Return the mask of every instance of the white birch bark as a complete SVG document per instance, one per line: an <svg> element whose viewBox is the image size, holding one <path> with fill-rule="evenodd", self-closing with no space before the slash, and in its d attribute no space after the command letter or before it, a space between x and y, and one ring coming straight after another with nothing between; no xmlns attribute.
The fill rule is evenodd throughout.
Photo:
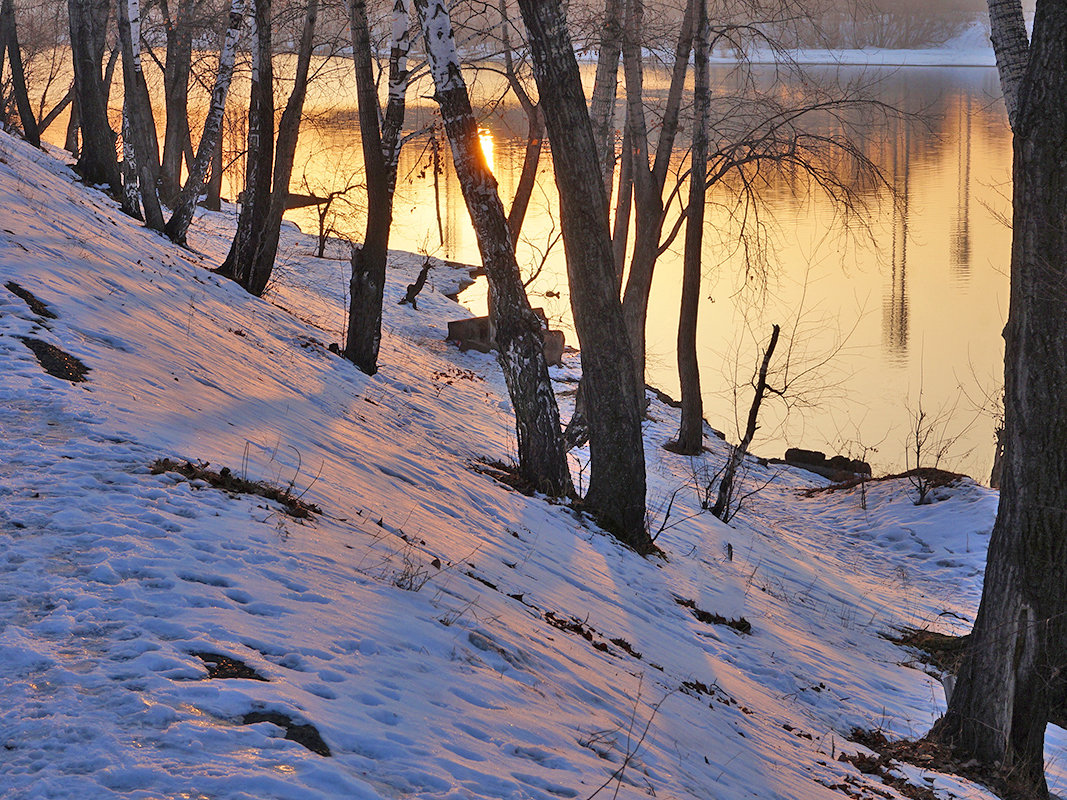
<svg viewBox="0 0 1067 800"><path fill-rule="evenodd" d="M194 214L196 204L203 190L209 165L221 134L221 125L234 70L237 47L245 14L245 0L232 0L228 25L211 96L209 110L194 160L185 183L175 204L174 212L164 231L175 243L183 243Z"/></svg>
<svg viewBox="0 0 1067 800"><path fill-rule="evenodd" d="M1029 58L1029 42L1025 26L1021 0L988 0L988 6L992 43L995 55L1002 90L1010 124L1013 130L1016 128L1019 99L1019 92L1025 76Z"/></svg>

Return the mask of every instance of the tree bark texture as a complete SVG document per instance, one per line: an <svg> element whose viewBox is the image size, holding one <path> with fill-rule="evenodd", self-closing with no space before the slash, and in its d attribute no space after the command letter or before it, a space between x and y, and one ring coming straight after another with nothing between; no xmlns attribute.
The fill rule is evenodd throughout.
<svg viewBox="0 0 1067 800"><path fill-rule="evenodd" d="M615 280L615 269L608 219L608 202L597 156L597 146L563 12L557 0L520 0L520 7L529 35L536 79L553 150L573 315L580 343L583 373L582 390L589 430L591 472L586 504L601 524L640 553L653 547L645 526L645 472L640 406L632 388L634 368Z"/></svg>
<svg viewBox="0 0 1067 800"><path fill-rule="evenodd" d="M622 21L624 8L624 0L605 0L603 26L589 111L597 150L597 156L602 174L606 196L610 203L615 167L615 128L614 124L618 82L618 71L622 40Z"/></svg>
<svg viewBox="0 0 1067 800"><path fill-rule="evenodd" d="M193 0L178 0L173 17L167 3L163 2L165 31L167 43L164 70L165 123L163 153L160 174L160 194L168 204L174 204L181 188L181 167L186 141L189 137L188 88L191 70L193 30L192 18L194 5ZM192 170L192 163L187 163L188 168Z"/></svg>
<svg viewBox="0 0 1067 800"><path fill-rule="evenodd" d="M705 220L705 185L708 155L708 129L710 102L710 72L708 60L708 27L707 0L696 0L696 35L694 39L694 115L689 182L689 194L683 262L683 275L677 346L677 355L681 397L681 420L676 445L678 452L694 455L700 453L703 447L703 410L696 342L702 266L703 232Z"/></svg>
<svg viewBox="0 0 1067 800"><path fill-rule="evenodd" d="M149 94L142 70L140 51L140 9L139 0L117 0L119 34L122 50L125 105L136 171L146 226L154 230L163 231L165 223L158 195L159 158L158 143Z"/></svg>
<svg viewBox="0 0 1067 800"><path fill-rule="evenodd" d="M33 113L26 84L23 62L18 40L16 18L13 0L4 0L0 6L0 29L5 34L0 37L0 52L6 47L9 60L12 85L24 138L35 147L40 147L40 135L38 125ZM0 73L2 73L2 60L0 60Z"/></svg>
<svg viewBox="0 0 1067 800"><path fill-rule="evenodd" d="M1029 44L1020 0L987 0L991 31L991 41L994 51L1003 95L1012 129L1016 125L1020 88L1025 78L1028 60Z"/></svg>
<svg viewBox="0 0 1067 800"><path fill-rule="evenodd" d="M377 88L374 78L372 47L365 0L352 0L349 9L361 133L368 197L366 229L362 245L353 247L351 258L350 303L345 356L368 375L377 372L392 208L409 76L407 57L410 46L410 8L408 0L395 0L393 12L389 68L389 87L387 105L380 128Z"/></svg>
<svg viewBox="0 0 1067 800"><path fill-rule="evenodd" d="M489 285L489 314L494 326L497 356L505 378L516 417L520 475L543 493L560 496L574 493L561 434L559 415L543 351L543 337L540 322L530 307L522 282L497 185L480 146L478 130L454 45L452 26L444 0L415 0L444 126L452 148L453 161L478 242Z"/></svg>
<svg viewBox="0 0 1067 800"><path fill-rule="evenodd" d="M115 148L115 136L109 125L107 114L107 90L101 75L104 47L109 10L109 0L68 0L68 14L81 142L79 159L75 169L89 184L107 184L115 197L120 197L122 188Z"/></svg>
<svg viewBox="0 0 1067 800"><path fill-rule="evenodd" d="M265 289L272 273L279 245L281 225L289 195L289 186L292 174L306 94L318 12L318 0L307 0L304 25L299 46L293 88L279 123L277 143L275 153L271 200L268 214L255 234L256 252L248 289L252 294L260 296Z"/></svg>
<svg viewBox="0 0 1067 800"><path fill-rule="evenodd" d="M231 278L247 289L252 285L256 250L255 234L262 226L269 212L271 197L271 177L273 165L274 130L274 103L271 35L271 0L253 0L253 50L252 83L248 117L248 136L244 195L236 232L226 259L219 269L220 273Z"/></svg>
<svg viewBox="0 0 1067 800"><path fill-rule="evenodd" d="M628 127L631 138L630 156L633 173L635 224L634 248L623 298L624 315L635 365L634 375L635 393L644 404L645 330L653 273L658 258L664 215L662 194L671 150L677 129L682 93L692 40L694 0L689 0L676 46L675 63L654 161L650 164L649 138L643 103L643 74L642 57L644 0L626 0L627 7L623 38L623 60L626 79Z"/></svg>
<svg viewBox="0 0 1067 800"><path fill-rule="evenodd" d="M174 202L174 209L165 229L166 234L174 243L183 244L195 212L195 207L204 188L205 177L211 164L213 182L221 192L222 155L221 150L221 128L234 69L237 46L244 17L245 0L232 0L227 30L211 95L209 108L195 158L191 164L186 181Z"/></svg>
<svg viewBox="0 0 1067 800"><path fill-rule="evenodd" d="M1067 5L1061 0L1039 0L1027 68L1020 84L1014 134L1014 206L1010 309L1005 335L1005 445L1000 506L991 539L982 598L969 650L945 714L930 735L955 747L962 754L999 766L1008 781L1036 796L1047 795L1043 758L1044 732L1057 696L1062 693L1067 662L1067 401L1067 319L1062 311L1067 300L1067 111Z"/></svg>

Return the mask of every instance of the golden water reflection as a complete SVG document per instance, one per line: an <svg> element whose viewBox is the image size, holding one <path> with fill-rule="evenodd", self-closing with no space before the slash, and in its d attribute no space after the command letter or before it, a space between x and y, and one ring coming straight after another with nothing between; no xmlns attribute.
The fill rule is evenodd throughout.
<svg viewBox="0 0 1067 800"><path fill-rule="evenodd" d="M1010 139L994 69L941 67L875 71L881 100L922 115L928 127L893 122L887 137L877 130L862 131L864 152L881 163L898 195L897 202L870 193L867 225L842 234L834 208L822 197L798 197L787 180L763 188L773 218L771 270L764 295L753 291L740 254L723 249L717 234L731 226L726 212L710 204L699 339L706 418L735 441L734 418L746 415L750 394L744 387L773 322L796 332L792 372L821 363L787 416L781 406L767 408L753 448L763 455L780 456L787 445L859 454L862 447L878 448L866 457L879 469L904 469L909 416L921 401L928 414L954 408L948 433L961 434L947 465L985 479L992 456L992 421L977 409L1000 386L1010 244ZM447 140L438 132L413 138L401 153L391 246L464 262L479 263L477 243L449 159ZM349 61L319 66L320 81L308 95L309 119L302 131L291 191L322 195L360 180L362 159ZM518 249L519 263L529 270L544 259L545 269L531 287L532 299L567 329L572 343L562 246L543 254L559 227L550 152L546 147ZM517 104L501 101L500 77L486 72L473 88L495 110L480 121L480 140L507 207L516 189L524 157L526 120ZM681 236L658 263L648 322L648 382L678 395L674 350L680 288ZM231 198L240 184L242 116L235 103L224 148L233 165L223 192ZM408 131L431 129L437 117L427 87L416 87L409 96ZM362 236L361 194L358 188L333 222L342 236ZM290 218L310 233L317 229L315 208L290 212ZM462 298L477 314L485 311L485 286L475 286ZM62 139L62 119L48 133ZM712 85L727 79L722 71Z"/></svg>

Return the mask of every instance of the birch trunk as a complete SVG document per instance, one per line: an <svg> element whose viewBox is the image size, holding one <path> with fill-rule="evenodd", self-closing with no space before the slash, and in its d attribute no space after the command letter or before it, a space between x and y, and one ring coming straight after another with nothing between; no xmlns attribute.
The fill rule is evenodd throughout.
<svg viewBox="0 0 1067 800"><path fill-rule="evenodd" d="M212 180L218 179L218 184L221 190L221 127L233 74L238 41L245 11L245 0L232 0L227 30L211 95L209 108L195 158L190 166L186 181L174 203L174 210L165 230L166 235L177 244L185 244L188 229L194 216L196 205L203 190L209 164L216 163L212 171Z"/></svg>
<svg viewBox="0 0 1067 800"><path fill-rule="evenodd" d="M407 56L410 46L409 28L410 10L408 0L394 0L390 52L388 101L380 129L377 88L374 78L372 47L365 0L351 0L349 9L360 124L368 197L366 229L362 245L353 247L351 258L350 299L348 330L344 355L367 374L376 374L381 336L381 325L393 199L400 148L400 132L403 124L408 82Z"/></svg>
<svg viewBox="0 0 1067 800"><path fill-rule="evenodd" d="M163 231L165 223L158 195L159 159L158 143L149 94L142 70L140 32L140 9L139 0L117 0L119 33L122 50L124 88L129 130L139 188L146 226L154 230Z"/></svg>
<svg viewBox="0 0 1067 800"><path fill-rule="evenodd" d="M532 310L524 290L497 185L480 146L477 127L454 44L452 26L444 0L415 0L444 126L451 145L454 165L475 231L489 285L489 313L494 326L497 354L515 411L520 475L538 490L557 497L574 493L561 434L558 410L544 356L540 322Z"/></svg>
<svg viewBox="0 0 1067 800"><path fill-rule="evenodd" d="M253 0L253 39L252 84L248 117L248 135L246 172L244 194L236 232L226 259L219 269L220 274L230 277L247 289L250 285L256 250L254 232L261 227L269 212L274 140L274 103L271 34L271 0Z"/></svg>
<svg viewBox="0 0 1067 800"><path fill-rule="evenodd" d="M602 526L639 552L649 552L653 547L645 526L645 471L640 407L632 390L633 360L629 350L616 282L608 218L608 197L600 173L596 140L582 89L577 63L558 0L520 0L520 7L529 35L536 79L553 148L553 164L557 183L573 315L580 343L583 374L581 388L589 434L591 463L590 488L584 502Z"/></svg>
<svg viewBox="0 0 1067 800"><path fill-rule="evenodd" d="M610 202L614 177L615 153L615 129L614 124L618 82L618 71L622 38L622 28L619 21L623 18L624 0L605 0L602 37L599 46L597 64L589 110L598 160L602 174L606 196Z"/></svg>
<svg viewBox="0 0 1067 800"><path fill-rule="evenodd" d="M1003 479L998 513L991 539L982 598L969 649L944 716L930 736L955 747L960 754L996 767L1015 790L1033 797L1047 797L1043 757L1044 732L1067 673L1067 461L1067 321L1063 315L1064 285L1067 280L1067 133L1067 3L1039 0L1026 71L1018 87L1014 134L1013 233L1010 308L1005 334L1005 413Z"/></svg>
<svg viewBox="0 0 1067 800"><path fill-rule="evenodd" d="M1022 7L1020 0L987 0L990 21L991 39L995 55L1003 95L1012 129L1016 126L1021 87L1025 78L1028 61L1029 47Z"/></svg>
<svg viewBox="0 0 1067 800"><path fill-rule="evenodd" d="M710 100L710 79L708 57L708 27L707 0L696 0L696 35L694 39L694 114L689 182L689 195L683 261L683 275L677 346L677 356L681 396L681 416L676 448L680 453L698 455L703 449L703 410L696 342L702 266L703 232L705 220L705 185L708 155L708 131Z"/></svg>

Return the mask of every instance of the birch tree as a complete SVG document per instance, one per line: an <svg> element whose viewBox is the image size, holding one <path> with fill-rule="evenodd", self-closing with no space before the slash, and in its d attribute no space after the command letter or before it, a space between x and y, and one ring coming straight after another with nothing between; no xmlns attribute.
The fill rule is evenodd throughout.
<svg viewBox="0 0 1067 800"><path fill-rule="evenodd" d="M254 232L261 226L269 213L274 142L274 103L271 34L271 0L252 0L252 83L249 107L245 179L243 198L236 231L227 256L218 271L246 288L252 286L256 251Z"/></svg>
<svg viewBox="0 0 1067 800"><path fill-rule="evenodd" d="M998 772L1008 787L1025 797L1048 797L1043 756L1044 735L1051 714L1063 696L1067 671L1067 530L1063 518L1067 503L1067 398L1062 390L1067 380L1067 324L1063 312L1067 274L1067 128L1067 4L1060 0L1037 1L1032 41L1025 45L1019 38L1022 11L1003 13L1006 3L995 0L989 4L994 41L1014 136L1013 232L1010 305L1005 335L1005 406L1003 474L998 512L990 543L981 602L967 652L945 714L928 735L952 747L962 759L974 758Z"/></svg>
<svg viewBox="0 0 1067 800"><path fill-rule="evenodd" d="M476 234L489 286L489 309L497 353L516 416L520 476L542 492L557 496L573 494L573 490L561 434L558 410L543 352L543 336L538 318L533 313L523 287L506 218L494 178L480 146L477 127L455 45L450 17L444 0L415 0L442 120L451 145L454 166Z"/></svg>
<svg viewBox="0 0 1067 800"><path fill-rule="evenodd" d="M351 258L349 322L344 355L368 375L377 372L389 237L392 221L392 209L409 77L407 59L410 47L410 0L393 0L390 43L388 100L384 115L380 115L376 82L374 76L370 30L365 0L351 0L349 10L361 137L367 185L367 220L363 244L353 247Z"/></svg>
<svg viewBox="0 0 1067 800"><path fill-rule="evenodd" d="M190 166L187 178L174 203L173 213L165 229L166 234L174 243L185 244L188 229L194 216L196 205L204 189L208 168L221 142L221 127L233 74L238 41L244 20L245 0L232 0L227 28L219 58L219 63L211 94L209 108L194 160Z"/></svg>
<svg viewBox="0 0 1067 800"><path fill-rule="evenodd" d="M132 145L135 168L146 226L162 232L165 223L158 195L159 158L158 143L148 90L142 70L141 51L141 17L139 0L117 0L119 35L122 49L125 117L124 145ZM125 133L130 134L130 140L126 142Z"/></svg>

